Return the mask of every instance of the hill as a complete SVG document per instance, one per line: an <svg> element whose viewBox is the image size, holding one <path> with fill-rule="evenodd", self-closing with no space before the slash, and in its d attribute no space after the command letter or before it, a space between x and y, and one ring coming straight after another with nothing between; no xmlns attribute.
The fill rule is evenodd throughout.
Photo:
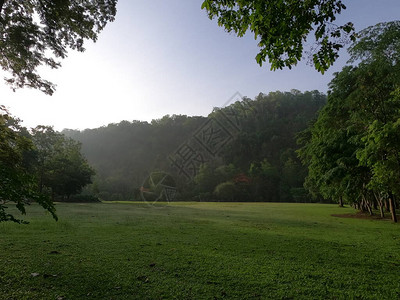
<svg viewBox="0 0 400 300"><path fill-rule="evenodd" d="M179 115L165 116L152 122L126 121L94 129L78 130L63 130L64 134L82 143L82 149L88 160L98 173L90 190L105 200L138 200L140 187L151 172L162 171L173 175L179 188L178 199L188 199L198 197L203 200L264 201L301 201L305 192L303 186L306 170L301 164L295 152L298 148L296 141L296 135L306 128L326 102L326 96L317 91L302 93L293 89L291 92L274 92L267 94L260 94L254 99L247 98L223 108L216 109L207 117ZM234 191L233 197L227 190ZM230 185L230 189L223 188Z"/></svg>

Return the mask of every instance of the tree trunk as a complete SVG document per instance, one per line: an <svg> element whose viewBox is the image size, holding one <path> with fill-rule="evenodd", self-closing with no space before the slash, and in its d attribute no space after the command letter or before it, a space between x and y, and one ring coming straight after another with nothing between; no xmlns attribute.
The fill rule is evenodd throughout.
<svg viewBox="0 0 400 300"><path fill-rule="evenodd" d="M364 208L363 211L367 211L372 217L373 213L373 212L370 204L364 195L362 195L363 203Z"/></svg>
<svg viewBox="0 0 400 300"><path fill-rule="evenodd" d="M365 212L365 202L363 196L359 204L359 210L362 210L360 211Z"/></svg>
<svg viewBox="0 0 400 300"><path fill-rule="evenodd" d="M389 193L389 204L392 217L393 222L396 222L397 224L397 219L395 205L393 194L390 191Z"/></svg>
<svg viewBox="0 0 400 300"><path fill-rule="evenodd" d="M381 201L379 205L380 213L381 218L384 218L385 217L383 207L383 203L382 205Z"/></svg>
<svg viewBox="0 0 400 300"><path fill-rule="evenodd" d="M385 210L386 212L390 212L389 206L388 203L388 199L385 199L384 202Z"/></svg>
<svg viewBox="0 0 400 300"><path fill-rule="evenodd" d="M344 207L343 202L342 196L340 196L339 199L339 207Z"/></svg>
<svg viewBox="0 0 400 300"><path fill-rule="evenodd" d="M369 203L365 204L367 205L367 209L371 217L372 215L373 217L373 212L371 207Z"/></svg>
<svg viewBox="0 0 400 300"><path fill-rule="evenodd" d="M375 199L379 206L380 214L381 218L384 218L385 217L384 212L384 208L383 210L384 205L384 201L380 195L378 194L380 193L373 192Z"/></svg>

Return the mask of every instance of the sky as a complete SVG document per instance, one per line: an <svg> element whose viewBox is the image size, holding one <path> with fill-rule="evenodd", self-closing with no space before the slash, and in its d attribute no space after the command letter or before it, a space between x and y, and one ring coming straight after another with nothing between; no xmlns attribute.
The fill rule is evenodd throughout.
<svg viewBox="0 0 400 300"><path fill-rule="evenodd" d="M339 58L327 73L322 75L309 66L306 59L290 70L270 71L269 63L260 67L254 59L258 52L257 43L251 33L242 38L226 32L213 20L209 20L205 11L201 10L202 0L154 0L150 1L118 0L116 20L108 25L100 34L97 43L87 42L85 53L70 51L68 57L62 61L62 67L56 70L40 69L40 75L58 85L53 96L48 96L37 90L21 89L14 92L0 80L0 103L9 108L11 114L23 120L23 125L29 128L38 125L51 125L57 130L94 128L126 120L150 121L168 114L208 115L214 107L220 107L237 92L252 99L260 93L296 89L301 91L314 90L325 92L334 72L340 71L348 59L346 51L342 50ZM347 8L338 18L336 24L343 24L349 21L353 22L357 31L380 22L398 20L400 13L400 0L343 0ZM0 71L0 78L8 75Z"/></svg>

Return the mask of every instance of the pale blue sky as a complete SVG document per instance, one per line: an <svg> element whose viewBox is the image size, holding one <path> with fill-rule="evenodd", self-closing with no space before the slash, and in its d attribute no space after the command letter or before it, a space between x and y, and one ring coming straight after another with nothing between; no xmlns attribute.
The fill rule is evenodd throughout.
<svg viewBox="0 0 400 300"><path fill-rule="evenodd" d="M86 53L70 52L69 57L63 61L63 67L58 70L43 69L43 76L57 84L57 92L52 96L47 96L37 91L26 89L13 92L1 82L0 87L0 103L9 107L12 113L24 120L24 125L30 127L40 124L53 125L59 130L66 128L79 129L92 128L123 120L151 120L167 114L206 115L216 106L222 106L236 91L253 99L260 92L266 93L277 90L286 91L297 89L302 91L317 89L325 93L333 72L340 71L347 59L346 52L342 50L341 57L325 75L318 73L304 61L292 70L270 72L268 63L261 68L256 63L254 58L257 53L256 42L251 34L243 38L228 34L213 21L208 20L205 12L200 9L202 0L161 0L143 1L119 0L116 21L109 24L100 35L97 44L88 43ZM338 23L353 22L357 30L384 21L390 21L400 18L400 0L344 0L348 8L338 19Z"/></svg>

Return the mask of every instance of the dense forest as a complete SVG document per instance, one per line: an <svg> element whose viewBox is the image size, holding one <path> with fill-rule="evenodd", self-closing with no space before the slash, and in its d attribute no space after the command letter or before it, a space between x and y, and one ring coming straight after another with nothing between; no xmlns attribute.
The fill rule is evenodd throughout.
<svg viewBox="0 0 400 300"><path fill-rule="evenodd" d="M63 130L64 134L82 143L82 151L96 171L94 183L89 190L104 200L140 200L140 189L149 174L162 171L172 175L178 186L177 200L260 201L306 201L307 197L303 185L307 170L301 164L296 154L298 147L296 140L297 134L306 128L326 102L326 96L317 91L302 93L293 89L291 92L273 92L266 95L261 93L253 100L245 98L224 108L216 109L207 117L193 117L178 115L167 116L151 122L125 121L99 128L81 131L71 130Z"/></svg>

